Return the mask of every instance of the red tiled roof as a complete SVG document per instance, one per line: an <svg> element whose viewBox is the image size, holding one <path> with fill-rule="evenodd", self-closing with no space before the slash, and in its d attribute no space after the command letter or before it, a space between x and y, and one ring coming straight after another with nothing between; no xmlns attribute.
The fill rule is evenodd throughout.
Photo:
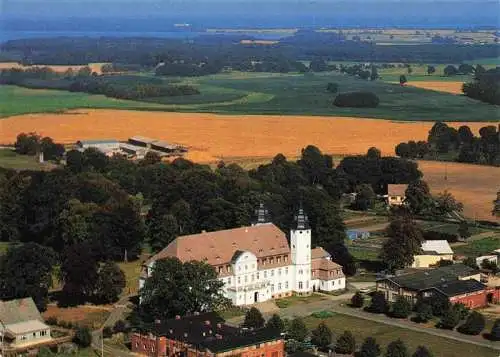
<svg viewBox="0 0 500 357"><path fill-rule="evenodd" d="M238 250L251 252L259 258L267 257L275 255L286 255L290 253L290 249L285 235L276 225L269 223L264 224L212 232L206 232L192 235L180 236L170 243L167 247L151 258L145 263L146 265L153 261L169 257L176 257L184 262L193 260L204 261L211 265L216 265L229 264L234 253Z"/></svg>
<svg viewBox="0 0 500 357"><path fill-rule="evenodd" d="M391 196L405 196L405 193L408 186L407 184L389 184L388 187L388 195Z"/></svg>
<svg viewBox="0 0 500 357"><path fill-rule="evenodd" d="M330 257L330 254L325 250L321 247L317 247L311 250L311 259L313 260L317 259L326 258Z"/></svg>

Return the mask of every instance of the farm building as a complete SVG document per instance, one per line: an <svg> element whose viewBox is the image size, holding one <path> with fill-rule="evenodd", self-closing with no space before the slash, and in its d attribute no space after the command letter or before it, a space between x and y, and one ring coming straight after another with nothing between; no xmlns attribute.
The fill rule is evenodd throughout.
<svg viewBox="0 0 500 357"><path fill-rule="evenodd" d="M148 151L147 148L126 143L120 143L120 150L125 154L130 157L132 157L138 159L143 159Z"/></svg>
<svg viewBox="0 0 500 357"><path fill-rule="evenodd" d="M370 238L370 232L362 229L348 229L346 232L346 234L349 240L364 239Z"/></svg>
<svg viewBox="0 0 500 357"><path fill-rule="evenodd" d="M388 187L388 192L386 196L384 197L388 200L387 201L388 206L399 206L403 204L405 200L406 196L405 197L407 186L406 184L389 184Z"/></svg>
<svg viewBox="0 0 500 357"><path fill-rule="evenodd" d="M107 155L111 155L116 152L120 151L120 144L118 140L112 139L105 139L101 140L81 140L76 142L76 146L78 150L83 151L87 149L92 148L96 149Z"/></svg>
<svg viewBox="0 0 500 357"><path fill-rule="evenodd" d="M164 141L159 140L154 142L151 145L151 149L169 154L181 151L186 151L178 145L171 144Z"/></svg>
<svg viewBox="0 0 500 357"><path fill-rule="evenodd" d="M496 288L490 288L480 282L480 272L462 264L454 264L449 266L423 271L416 272L379 279L376 283L377 291L383 292L389 302L394 302L400 295L415 303L419 297L431 297L439 294L448 298L451 303L462 303L471 308L483 307L487 305L489 300L498 301L500 295L500 290Z"/></svg>
<svg viewBox="0 0 500 357"><path fill-rule="evenodd" d="M449 244L446 240L427 240L422 243L421 247L422 253L414 256L414 261L411 267L418 268L428 268L436 265L442 260L453 260L453 251Z"/></svg>
<svg viewBox="0 0 500 357"><path fill-rule="evenodd" d="M139 146L147 148L151 148L152 143L156 141L156 139L152 139L147 137L139 136L134 136L128 139L128 143L135 146Z"/></svg>

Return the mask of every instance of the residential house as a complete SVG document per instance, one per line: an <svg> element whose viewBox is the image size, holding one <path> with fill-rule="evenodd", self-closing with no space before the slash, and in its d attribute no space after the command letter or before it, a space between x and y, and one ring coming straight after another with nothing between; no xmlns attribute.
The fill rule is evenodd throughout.
<svg viewBox="0 0 500 357"><path fill-rule="evenodd" d="M388 187L388 192L386 197L388 206L390 207L393 206L399 206L403 204L405 200L406 196L406 190L408 186L407 184L389 184Z"/></svg>
<svg viewBox="0 0 500 357"><path fill-rule="evenodd" d="M247 357L285 357L284 341L280 331L266 328L258 329L244 329L226 325L221 317L214 312L174 318L164 321L158 321L144 331L132 333L131 338L131 351L141 356L160 357L171 357L175 356L196 357L236 356Z"/></svg>
<svg viewBox="0 0 500 357"><path fill-rule="evenodd" d="M342 267L332 261L330 256L312 248L310 227L307 216L301 208L298 212L295 225L290 231L290 244L285 234L274 224L267 222L266 211L262 204L257 211L257 223L250 226L178 237L160 252L145 262L139 283L141 289L146 278L152 274L156 260L175 256L183 262L194 260L206 262L214 267L224 285L224 294L235 305L247 305L292 295L294 293L301 295L310 293L315 290L341 290L345 288L345 277L342 272Z"/></svg>
<svg viewBox="0 0 500 357"><path fill-rule="evenodd" d="M453 261L453 251L449 244L446 240L429 240L423 242L421 246L422 253L415 255L412 267L417 268L428 268L436 265L442 260L446 260Z"/></svg>
<svg viewBox="0 0 500 357"><path fill-rule="evenodd" d="M50 327L46 325L32 298L25 298L23 299L4 301L0 301L0 321L3 325L1 327L0 336L2 336L5 330L5 347L10 350L18 348L23 348L42 345L52 341Z"/></svg>
<svg viewBox="0 0 500 357"><path fill-rule="evenodd" d="M471 307L478 307L487 305L488 301L488 296L494 291L480 282L480 272L463 264L454 264L452 265L434 269L409 273L396 276L390 276L377 280L376 285L376 290L384 293L386 298L390 302L394 302L399 296L403 296L413 303L415 303L419 297L427 297L437 293L447 297L451 302L455 303L459 302Z"/></svg>

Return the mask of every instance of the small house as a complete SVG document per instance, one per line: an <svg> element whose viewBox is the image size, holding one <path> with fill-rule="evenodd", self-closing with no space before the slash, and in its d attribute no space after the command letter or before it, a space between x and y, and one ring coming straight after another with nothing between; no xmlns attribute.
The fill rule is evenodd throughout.
<svg viewBox="0 0 500 357"><path fill-rule="evenodd" d="M370 238L370 232L362 229L348 229L346 232L348 239L350 240L365 239Z"/></svg>
<svg viewBox="0 0 500 357"><path fill-rule="evenodd" d="M39 346L52 341L50 327L46 325L32 298L25 298L16 300L4 301L0 301L0 320L3 324L3 330L0 334L0 337L5 330L5 346L9 349L25 348L33 346Z"/></svg>
<svg viewBox="0 0 500 357"><path fill-rule="evenodd" d="M436 265L442 260L446 260L453 261L453 251L449 244L446 240L427 240L422 243L421 248L422 252L414 256L414 261L411 267L418 268L428 268Z"/></svg>
<svg viewBox="0 0 500 357"><path fill-rule="evenodd" d="M389 184L388 187L388 192L386 197L388 206L390 207L395 206L400 206L404 203L406 196L406 190L408 186L409 185L403 184Z"/></svg>

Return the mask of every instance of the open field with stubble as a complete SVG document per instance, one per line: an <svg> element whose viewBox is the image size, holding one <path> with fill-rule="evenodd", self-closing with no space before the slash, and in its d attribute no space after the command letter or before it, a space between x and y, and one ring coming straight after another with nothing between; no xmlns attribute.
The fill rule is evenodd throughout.
<svg viewBox="0 0 500 357"><path fill-rule="evenodd" d="M83 65L38 65L28 66L22 65L16 62L0 62L0 70L5 69L17 68L25 70L32 68L41 67L50 67L53 71L62 73L67 71L68 69L72 69L73 71L77 71L82 68L87 66ZM102 73L101 68L105 63L89 63L88 66L93 72L100 74Z"/></svg>
<svg viewBox="0 0 500 357"><path fill-rule="evenodd" d="M197 162L213 163L222 159L227 162L235 161L244 166L246 162L261 163L268 161L279 152L291 158L299 157L301 149L309 144L315 145L325 152L335 155L364 154L370 146L377 146L384 155L393 155L395 145L402 141L415 140L425 140L433 122L398 122L363 118L253 115L240 115L236 116L198 113L172 113L116 110L90 110L72 111L60 114L32 114L1 119L0 144L13 143L19 132L34 131L52 137L59 142L72 143L82 139L98 139L113 138L124 140L133 135L143 135L185 145L190 149L187 158ZM430 162L420 162L421 168L433 191L437 193L447 189L465 204L465 215L471 218L494 220L490 213L493 199L500 186L500 168L456 163ZM465 124L469 125L475 134L486 123L448 123L455 127Z"/></svg>

